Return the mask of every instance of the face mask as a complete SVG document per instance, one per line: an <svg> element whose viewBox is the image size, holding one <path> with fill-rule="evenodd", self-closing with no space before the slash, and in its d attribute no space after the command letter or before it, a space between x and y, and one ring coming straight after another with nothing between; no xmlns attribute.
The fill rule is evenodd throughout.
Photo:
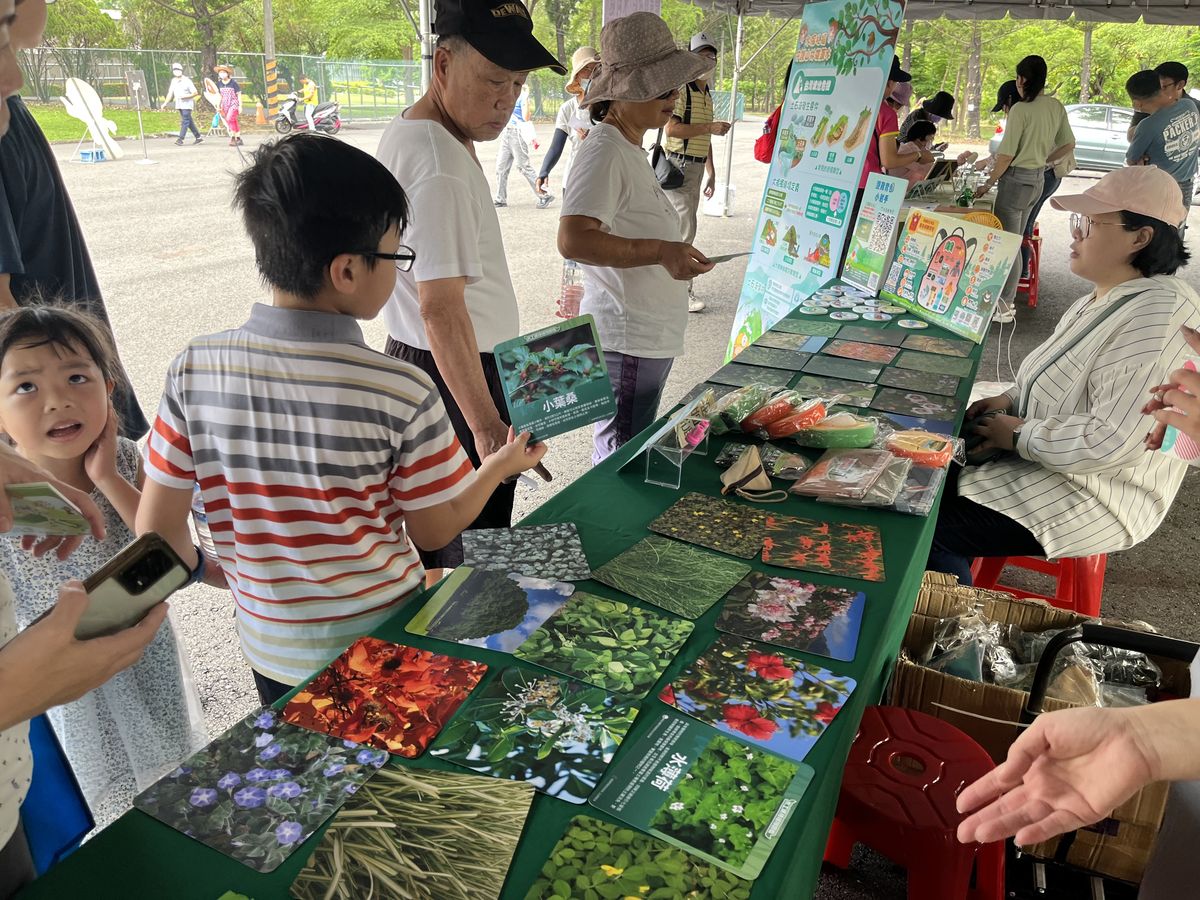
<svg viewBox="0 0 1200 900"><path fill-rule="evenodd" d="M579 80L579 85L582 91L586 93L591 82L591 78L583 78Z"/></svg>

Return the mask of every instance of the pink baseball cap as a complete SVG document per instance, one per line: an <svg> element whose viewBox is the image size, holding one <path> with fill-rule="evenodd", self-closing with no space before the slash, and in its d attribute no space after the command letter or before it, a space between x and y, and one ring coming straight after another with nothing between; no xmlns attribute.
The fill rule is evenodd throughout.
<svg viewBox="0 0 1200 900"><path fill-rule="evenodd" d="M911 99L913 92L913 87L911 82L901 82L896 85L889 98L903 106L908 105Z"/></svg>
<svg viewBox="0 0 1200 900"><path fill-rule="evenodd" d="M1093 186L1081 194L1050 198L1050 203L1055 209L1088 215L1122 211L1137 213L1178 227L1187 217L1180 186L1172 176L1155 166L1129 166L1109 172Z"/></svg>

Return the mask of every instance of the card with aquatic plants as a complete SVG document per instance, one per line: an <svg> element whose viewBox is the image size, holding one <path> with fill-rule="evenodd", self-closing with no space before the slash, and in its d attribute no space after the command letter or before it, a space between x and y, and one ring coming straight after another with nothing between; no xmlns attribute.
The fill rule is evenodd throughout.
<svg viewBox="0 0 1200 900"><path fill-rule="evenodd" d="M299 900L363 900L367 898L437 898L441 900L496 900L500 895L535 794L531 785L485 778L479 775L391 766L383 768L374 779L349 800L330 825L304 869L293 884L290 896Z"/></svg>
<svg viewBox="0 0 1200 900"><path fill-rule="evenodd" d="M515 655L524 660L593 684L613 692L642 697L652 688L694 629L693 623L657 612L577 591L561 609L553 615L518 648Z"/></svg>

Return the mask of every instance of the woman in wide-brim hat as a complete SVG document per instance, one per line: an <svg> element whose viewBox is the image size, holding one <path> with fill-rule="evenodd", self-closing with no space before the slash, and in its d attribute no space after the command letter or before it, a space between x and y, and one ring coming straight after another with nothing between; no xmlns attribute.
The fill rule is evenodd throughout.
<svg viewBox="0 0 1200 900"><path fill-rule="evenodd" d="M663 128L670 119L681 86L712 70L713 62L677 47L665 22L656 14L640 12L607 23L601 34L601 62L582 101L595 123L576 156L570 183L566 185L558 237L560 253L584 266L584 293L580 311L594 315L617 402L617 415L596 425L593 461L598 463L655 420L662 391L675 357L682 353L688 316L687 282L712 268L713 264L690 244L682 243L679 216L661 188L643 148L645 133Z"/></svg>
<svg viewBox="0 0 1200 900"><path fill-rule="evenodd" d="M954 120L953 112L954 100L952 95L945 91L938 91L931 97L924 100L916 109L912 110L901 125L901 142L909 140L908 131L912 124L918 121L927 121L937 126L942 120Z"/></svg>
<svg viewBox="0 0 1200 900"><path fill-rule="evenodd" d="M554 132L534 188L541 194L546 193L551 173L561 157L564 148L568 148L567 162L563 174L564 186L580 143L590 126L590 122L580 104L592 76L600 61L599 53L593 47L581 46L573 55L568 80L565 89L570 96L560 107L556 116Z"/></svg>
<svg viewBox="0 0 1200 900"><path fill-rule="evenodd" d="M240 134L240 115L242 103L240 86L233 77L233 69L226 65L218 65L213 68L218 76L218 91L220 98L218 112L230 135L230 146L243 144Z"/></svg>

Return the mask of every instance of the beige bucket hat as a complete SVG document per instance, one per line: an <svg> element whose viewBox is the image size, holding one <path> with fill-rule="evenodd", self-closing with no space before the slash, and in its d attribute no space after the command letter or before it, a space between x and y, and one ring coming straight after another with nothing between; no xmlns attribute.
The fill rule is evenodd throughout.
<svg viewBox="0 0 1200 900"><path fill-rule="evenodd" d="M598 102L613 100L635 102L652 100L713 70L715 66L713 62L692 52L678 48L665 21L651 12L636 12L605 24L601 34L601 64L592 79L581 105L589 106Z"/></svg>
<svg viewBox="0 0 1200 900"><path fill-rule="evenodd" d="M581 46L572 55L569 78L565 89L570 93L579 90L580 72L589 65L600 62L600 53L590 46Z"/></svg>

